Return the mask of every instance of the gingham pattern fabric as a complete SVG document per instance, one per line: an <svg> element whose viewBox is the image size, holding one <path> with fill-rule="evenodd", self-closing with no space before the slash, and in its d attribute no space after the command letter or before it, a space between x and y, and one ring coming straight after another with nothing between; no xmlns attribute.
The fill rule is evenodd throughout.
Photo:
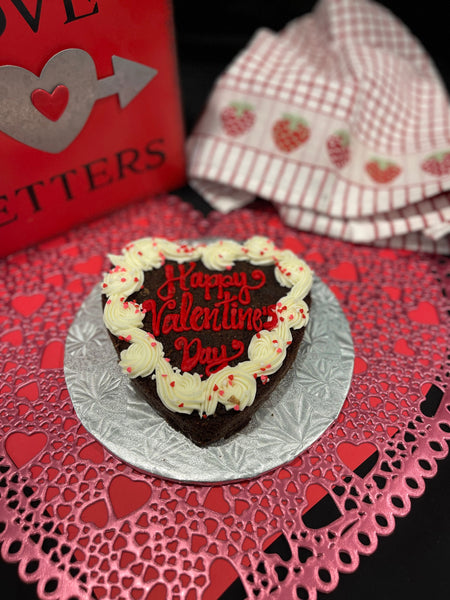
<svg viewBox="0 0 450 600"><path fill-rule="evenodd" d="M320 0L312 13L290 22L279 35L265 29L259 30L215 84L205 110L188 141L188 171L191 183L215 209L226 212L247 204L258 196L274 202L283 221L293 227L358 243L371 243L446 253L450 250L450 156L450 109L446 90L432 62L418 41L386 8L368 0Z"/></svg>

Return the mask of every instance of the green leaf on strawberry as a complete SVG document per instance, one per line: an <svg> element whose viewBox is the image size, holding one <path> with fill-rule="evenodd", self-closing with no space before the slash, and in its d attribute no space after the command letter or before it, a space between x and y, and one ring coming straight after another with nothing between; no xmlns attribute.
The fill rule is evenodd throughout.
<svg viewBox="0 0 450 600"><path fill-rule="evenodd" d="M394 180L402 171L399 165L389 160L378 158L373 158L365 164L365 170L374 182L378 183L385 184Z"/></svg>
<svg viewBox="0 0 450 600"><path fill-rule="evenodd" d="M273 124L272 133L274 142L278 149L284 152L291 152L303 144L309 139L310 133L310 129L307 121L297 115L289 114L284 114Z"/></svg>

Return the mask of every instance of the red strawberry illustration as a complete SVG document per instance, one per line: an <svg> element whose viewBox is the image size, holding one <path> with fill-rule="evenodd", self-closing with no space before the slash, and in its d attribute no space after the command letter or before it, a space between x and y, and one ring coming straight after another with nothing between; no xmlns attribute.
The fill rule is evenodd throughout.
<svg viewBox="0 0 450 600"><path fill-rule="evenodd" d="M446 151L444 152L440 152L429 156L422 162L421 167L424 171L433 175L440 176L446 175L450 173L450 151Z"/></svg>
<svg viewBox="0 0 450 600"><path fill-rule="evenodd" d="M347 164L350 158L350 137L347 131L339 130L329 136L326 143L329 156L331 161L336 167L341 168Z"/></svg>
<svg viewBox="0 0 450 600"><path fill-rule="evenodd" d="M251 105L243 102L231 102L221 113L220 115L223 127L226 133L231 136L238 136L243 134L251 128L255 121L255 114Z"/></svg>
<svg viewBox="0 0 450 600"><path fill-rule="evenodd" d="M378 158L374 158L365 164L365 169L368 174L375 182L384 184L393 181L401 172L401 168L396 164L388 160Z"/></svg>
<svg viewBox="0 0 450 600"><path fill-rule="evenodd" d="M282 152L291 152L307 141L310 135L310 130L306 121L300 117L290 114L284 114L280 119L275 122L272 133L276 145Z"/></svg>

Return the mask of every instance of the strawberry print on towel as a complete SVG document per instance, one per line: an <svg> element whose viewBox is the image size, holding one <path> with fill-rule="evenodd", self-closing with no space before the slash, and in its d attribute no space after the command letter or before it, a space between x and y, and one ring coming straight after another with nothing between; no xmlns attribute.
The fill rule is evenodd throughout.
<svg viewBox="0 0 450 600"><path fill-rule="evenodd" d="M296 149L307 141L310 136L310 130L307 122L302 118L298 116L290 114L284 114L281 118L276 121L273 127L273 140L280 151L289 153Z"/></svg>
<svg viewBox="0 0 450 600"><path fill-rule="evenodd" d="M433 175L438 176L442 176L450 174L450 150L439 153L436 153L427 157L420 166L426 172Z"/></svg>
<svg viewBox="0 0 450 600"><path fill-rule="evenodd" d="M348 132L344 130L338 130L328 137L327 142L327 149L331 162L339 169L343 168L350 160L350 137Z"/></svg>
<svg viewBox="0 0 450 600"><path fill-rule="evenodd" d="M221 112L221 119L224 130L227 135L237 137L247 132L253 125L255 121L255 113L253 112L253 108L250 104L243 102L232 102Z"/></svg>
<svg viewBox="0 0 450 600"><path fill-rule="evenodd" d="M391 182L399 176L402 170L399 165L391 161L378 158L374 158L365 164L366 171L373 181L377 183L386 184Z"/></svg>

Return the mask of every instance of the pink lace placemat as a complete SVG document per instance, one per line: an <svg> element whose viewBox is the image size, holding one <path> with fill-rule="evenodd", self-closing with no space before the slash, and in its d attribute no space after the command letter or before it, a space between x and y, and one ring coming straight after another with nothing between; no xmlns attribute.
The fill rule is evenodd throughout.
<svg viewBox="0 0 450 600"><path fill-rule="evenodd" d="M438 460L446 455L450 437L448 339L448 301L442 291L450 264L443 257L355 245L293 230L283 224L272 207L264 205L206 218L175 197L164 197L137 204L39 246L13 255L1 262L0 351L0 540L3 559L17 563L21 579L36 583L40 599L129 598L136 600L215 600L236 581L249 597L315 599L318 591L334 590L341 573L357 570L360 555L373 553L379 536L393 532L396 517L408 514L411 498L423 494L426 479L435 476ZM117 252L128 241L146 235L162 235L174 238L222 236L244 239L253 234L265 235L301 254L336 295L350 324L355 348L355 370L348 397L336 422L301 456L272 472L246 482L212 486L183 485L137 472L108 453L82 426L73 410L63 375L65 337L75 315L107 266L106 252Z"/></svg>

